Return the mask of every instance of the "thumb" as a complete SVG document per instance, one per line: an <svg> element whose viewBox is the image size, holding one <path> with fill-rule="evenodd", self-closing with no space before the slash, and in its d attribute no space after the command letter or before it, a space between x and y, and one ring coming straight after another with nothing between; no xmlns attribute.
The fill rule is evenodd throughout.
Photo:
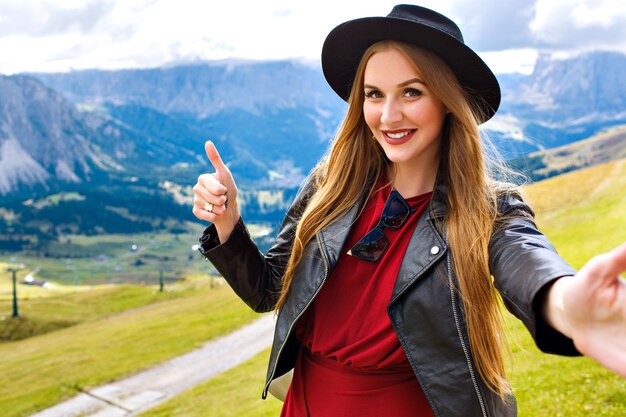
<svg viewBox="0 0 626 417"><path fill-rule="evenodd" d="M224 181L229 172L228 168L226 166L223 162L220 156L218 151L213 142L209 140L205 144L205 148L206 154L211 163L215 169L219 180L222 182Z"/></svg>
<svg viewBox="0 0 626 417"><path fill-rule="evenodd" d="M596 284L601 286L608 282L612 282L618 276L626 270L626 243L624 243L609 252L594 257L581 268L581 272L585 272L591 277L593 277Z"/></svg>
<svg viewBox="0 0 626 417"><path fill-rule="evenodd" d="M619 275L626 271L626 242L615 248L606 255L607 257L606 266L608 274L615 276Z"/></svg>

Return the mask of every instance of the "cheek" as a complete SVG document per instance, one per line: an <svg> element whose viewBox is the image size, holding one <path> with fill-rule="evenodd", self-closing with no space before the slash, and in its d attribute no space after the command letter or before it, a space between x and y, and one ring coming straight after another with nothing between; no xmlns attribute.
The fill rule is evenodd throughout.
<svg viewBox="0 0 626 417"><path fill-rule="evenodd" d="M429 105L427 106L417 106L411 111L410 118L418 125L424 128L428 128L441 129L445 118L445 109L441 107Z"/></svg>
<svg viewBox="0 0 626 417"><path fill-rule="evenodd" d="M376 129L380 118L379 112L372 106L365 103L363 107L363 116L366 123L372 132Z"/></svg>

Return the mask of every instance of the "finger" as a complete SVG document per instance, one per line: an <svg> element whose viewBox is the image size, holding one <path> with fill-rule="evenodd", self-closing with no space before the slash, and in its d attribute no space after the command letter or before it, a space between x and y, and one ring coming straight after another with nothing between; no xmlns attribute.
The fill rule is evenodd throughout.
<svg viewBox="0 0 626 417"><path fill-rule="evenodd" d="M213 223L218 219L218 215L217 214L213 212L209 212L200 207L196 205L195 204L192 210L193 213L198 219L208 221L212 223Z"/></svg>
<svg viewBox="0 0 626 417"><path fill-rule="evenodd" d="M217 174L218 174L218 178L219 182L223 182L228 171L227 167L226 167L221 158L218 151L213 142L209 140L205 144L205 150L208 158L212 164L215 169Z"/></svg>
<svg viewBox="0 0 626 417"><path fill-rule="evenodd" d="M207 201L203 198L198 195L194 196L193 213L197 215L200 214L202 219L212 221L216 219L220 216L226 212L226 208L225 204L219 205L221 204L213 203ZM207 216L206 212L212 214L212 216Z"/></svg>
<svg viewBox="0 0 626 417"><path fill-rule="evenodd" d="M618 275L626 271L626 242L614 249L608 254L611 259L609 266L611 271L616 275Z"/></svg>
<svg viewBox="0 0 626 417"><path fill-rule="evenodd" d="M194 198L198 199L200 203L204 204L205 203L211 203L215 205L225 205L228 200L227 194L217 194L209 192L204 186L198 184L193 188L194 194Z"/></svg>
<svg viewBox="0 0 626 417"><path fill-rule="evenodd" d="M208 211L214 215L219 219L220 216L225 213L226 209L223 205L214 205L211 207L211 211Z"/></svg>
<svg viewBox="0 0 626 417"><path fill-rule="evenodd" d="M198 177L198 181L194 189L195 192L196 186L199 192L205 191L214 195L219 196L227 194L227 188L216 178L216 174L204 174Z"/></svg>
<svg viewBox="0 0 626 417"><path fill-rule="evenodd" d="M596 277L611 280L615 278L625 271L626 271L626 242L611 251L607 253L592 258L582 269L589 274Z"/></svg>
<svg viewBox="0 0 626 417"><path fill-rule="evenodd" d="M226 211L226 202L223 196L212 196L207 197L196 194L194 197L194 206L208 212L214 213L219 215Z"/></svg>

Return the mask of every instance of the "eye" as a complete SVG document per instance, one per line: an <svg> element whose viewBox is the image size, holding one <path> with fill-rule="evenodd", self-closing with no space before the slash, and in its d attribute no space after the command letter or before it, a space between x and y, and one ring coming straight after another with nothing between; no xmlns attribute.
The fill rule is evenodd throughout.
<svg viewBox="0 0 626 417"><path fill-rule="evenodd" d="M408 88L404 91L404 95L407 97L418 97L422 95L422 91L419 90L415 88Z"/></svg>
<svg viewBox="0 0 626 417"><path fill-rule="evenodd" d="M382 97L382 93L378 90L373 89L371 90L366 90L365 93L365 97L371 99L375 99L380 98Z"/></svg>

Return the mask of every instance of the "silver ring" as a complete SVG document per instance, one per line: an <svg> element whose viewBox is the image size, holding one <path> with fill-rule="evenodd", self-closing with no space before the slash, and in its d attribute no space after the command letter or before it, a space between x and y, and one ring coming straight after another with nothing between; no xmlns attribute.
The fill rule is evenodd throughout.
<svg viewBox="0 0 626 417"><path fill-rule="evenodd" d="M206 203L204 206L204 210L205 210L211 213L213 210L213 206L215 206L211 203Z"/></svg>

